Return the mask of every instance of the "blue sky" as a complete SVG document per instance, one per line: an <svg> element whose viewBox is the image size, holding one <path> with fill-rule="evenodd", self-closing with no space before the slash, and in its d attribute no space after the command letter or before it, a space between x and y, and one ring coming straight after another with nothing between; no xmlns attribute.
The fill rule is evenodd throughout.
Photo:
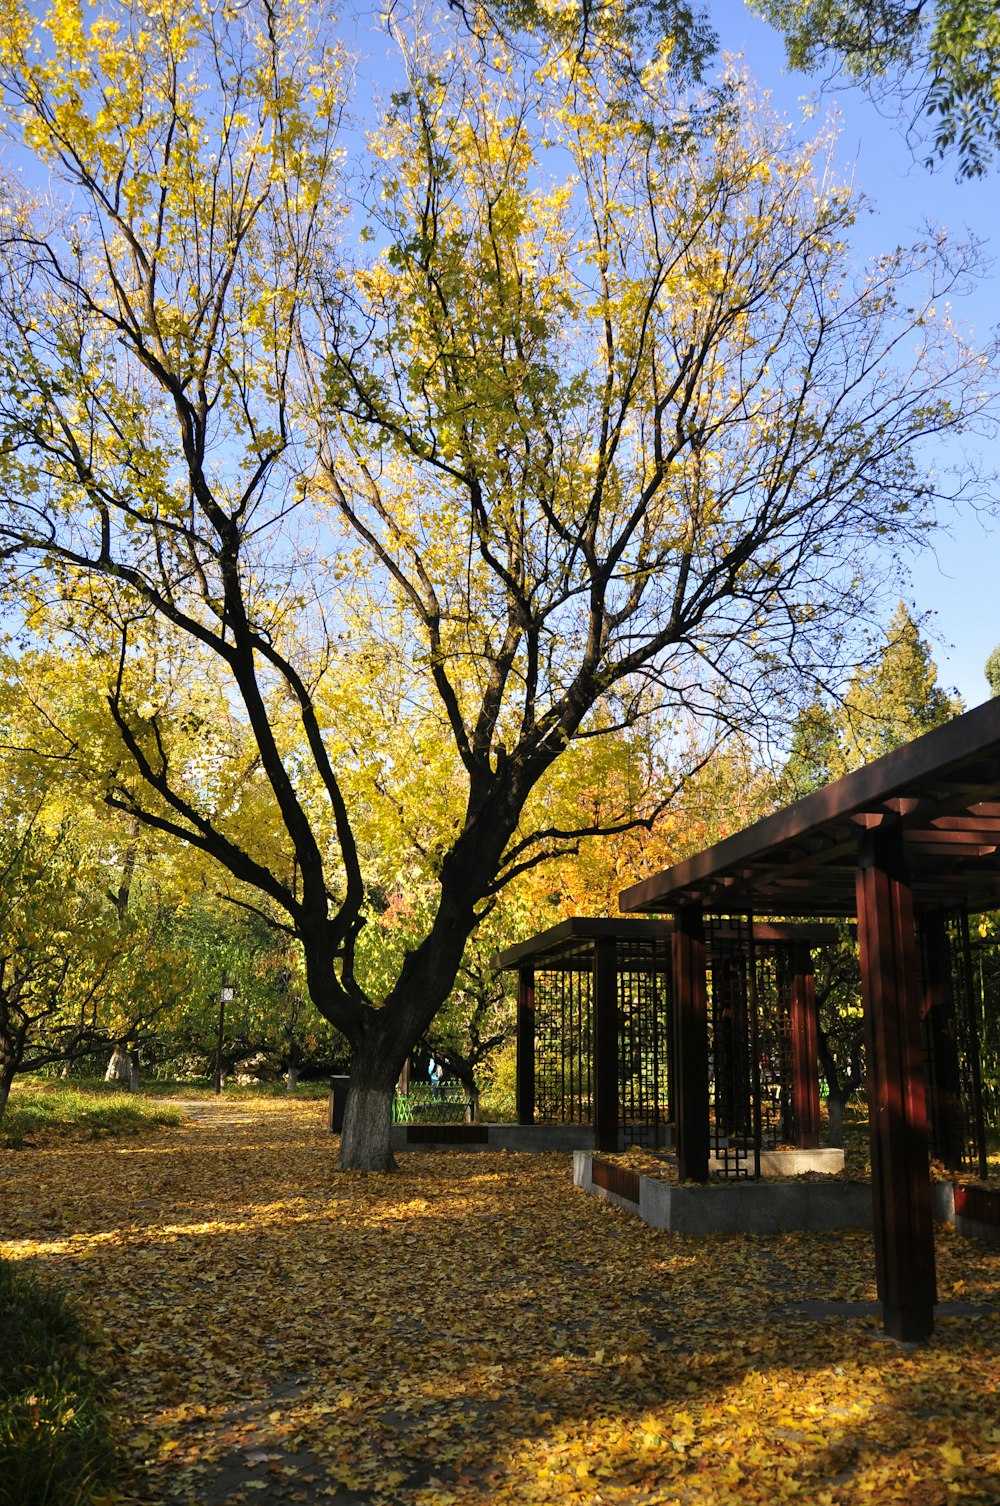
<svg viewBox="0 0 1000 1506"><path fill-rule="evenodd" d="M947 226L958 240L970 232L988 243L987 256L1000 262L998 173L983 181L956 184L953 164L930 171L917 161L890 113L878 111L856 88L826 88L819 105L822 117L835 108L840 126L839 161L872 202L873 213L860 221L857 233L858 253L868 255L917 237L928 223ZM943 685L957 688L970 708L988 697L989 691L983 672L984 660L1000 639L1000 520L958 512L934 547L912 561L912 586L908 596L919 611L934 613L927 625ZM775 32L749 14L740 0L717 0L710 10L724 49L743 53L748 66L781 112L796 120L802 113L800 98L818 93L815 79L785 71L783 43ZM955 314L984 342L1000 324L1000 266L966 298L954 301ZM985 466L1000 470L1000 440L981 448Z"/></svg>

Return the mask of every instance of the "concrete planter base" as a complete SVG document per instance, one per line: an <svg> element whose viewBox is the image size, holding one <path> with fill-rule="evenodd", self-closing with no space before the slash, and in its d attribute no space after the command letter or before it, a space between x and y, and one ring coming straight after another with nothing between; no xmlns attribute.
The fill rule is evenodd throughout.
<svg viewBox="0 0 1000 1506"><path fill-rule="evenodd" d="M843 1181L787 1183L744 1181L706 1186L677 1186L629 1171L583 1150L574 1151L574 1181L577 1186L640 1217L652 1227L691 1236L833 1230L872 1227L871 1183ZM950 1183L935 1183L932 1188L934 1218L956 1224L958 1232L1000 1243L1000 1191L957 1187ZM964 1210L956 1215L956 1203Z"/></svg>
<svg viewBox="0 0 1000 1506"><path fill-rule="evenodd" d="M435 1124L416 1123L392 1125L390 1143L394 1152L410 1150L501 1150L534 1152L551 1151L566 1152L594 1148L594 1133L591 1125Z"/></svg>
<svg viewBox="0 0 1000 1506"><path fill-rule="evenodd" d="M992 1188L954 1184L952 1188L953 1194L953 1220L959 1233L993 1245L1000 1245L1000 1188Z"/></svg>
<svg viewBox="0 0 1000 1506"><path fill-rule="evenodd" d="M527 1152L593 1150L595 1146L594 1127L590 1124L438 1124L418 1122L392 1125L391 1148L395 1151L424 1149L503 1150ZM668 1150L671 1138L671 1126L662 1125L660 1150ZM627 1149L623 1133L619 1137L619 1150Z"/></svg>
<svg viewBox="0 0 1000 1506"><path fill-rule="evenodd" d="M766 1177L780 1177L815 1172L830 1175L839 1174L844 1168L844 1149L824 1148L806 1150L784 1150L762 1151L760 1157L761 1176ZM709 1165L710 1172L723 1171L723 1161L710 1156ZM746 1163L753 1170L753 1158L751 1152Z"/></svg>

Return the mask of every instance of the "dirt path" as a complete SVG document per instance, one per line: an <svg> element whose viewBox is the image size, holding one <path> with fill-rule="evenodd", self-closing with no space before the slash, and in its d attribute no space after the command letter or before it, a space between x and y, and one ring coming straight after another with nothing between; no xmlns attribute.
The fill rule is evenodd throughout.
<svg viewBox="0 0 1000 1506"><path fill-rule="evenodd" d="M692 1241L653 1232L572 1188L567 1156L408 1154L397 1176L338 1175L323 1104L268 1100L250 1104L191 1099L183 1126L143 1138L1 1153L0 1253L29 1260L68 1285L108 1334L121 1393L130 1476L120 1500L140 1506L243 1506L254 1501L343 1506L473 1506L565 1502L621 1506L805 1502L847 1506L869 1497L901 1506L1000 1501L1000 1441L994 1392L1000 1365L1000 1322L980 1311L1000 1298L1000 1252L982 1253L949 1232L939 1243L941 1296L966 1302L977 1316L947 1318L929 1349L908 1354L880 1341L871 1308L871 1244L864 1235Z"/></svg>
<svg viewBox="0 0 1000 1506"><path fill-rule="evenodd" d="M228 1099L224 1096L186 1098L172 1097L162 1100L180 1110L186 1117L199 1123L203 1122L214 1126L225 1125L242 1125L251 1120L257 1121L266 1116L261 1106L261 1101ZM287 1105L290 1111L297 1115L303 1110L308 1114L315 1104L296 1104L290 1098ZM276 1105L283 1101L275 1100Z"/></svg>

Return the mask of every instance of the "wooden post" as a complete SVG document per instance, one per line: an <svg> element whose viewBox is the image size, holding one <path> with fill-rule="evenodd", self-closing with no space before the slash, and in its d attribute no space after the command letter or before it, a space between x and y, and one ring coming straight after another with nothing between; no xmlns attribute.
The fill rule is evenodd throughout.
<svg viewBox="0 0 1000 1506"><path fill-rule="evenodd" d="M613 938L599 938L594 945L594 977L593 982L594 1014L594 1070L593 1075L595 1148L600 1152L616 1152L619 1147L619 1026L617 956L617 941Z"/></svg>
<svg viewBox="0 0 1000 1506"><path fill-rule="evenodd" d="M531 1125L535 1121L535 980L534 969L528 965L518 969L517 1015L516 1022L516 1098L517 1120L519 1125Z"/></svg>
<svg viewBox="0 0 1000 1506"><path fill-rule="evenodd" d="M932 1333L936 1283L927 1136L926 1102L923 1078L912 900L905 864L901 831L891 828L867 830L861 838L856 882L859 939L866 1040L876 1271L885 1332L900 1341L922 1341Z"/></svg>
<svg viewBox="0 0 1000 1506"><path fill-rule="evenodd" d="M674 1048L673 1077L678 1173L682 1181L706 1182L708 1178L709 1144L708 1023L706 975L706 946L700 905L682 906L676 913L673 940L674 1000Z"/></svg>
<svg viewBox="0 0 1000 1506"><path fill-rule="evenodd" d="M928 1109L934 1154L950 1169L961 1170L965 1154L965 1130L962 1103L951 951L945 917L941 910L922 914L920 921L924 966L922 1010L928 1048Z"/></svg>
<svg viewBox="0 0 1000 1506"><path fill-rule="evenodd" d="M820 1140L820 1107L818 1069L818 1047L814 973L810 948L805 943L796 943L792 948L791 962L792 966L790 1013L792 1049L793 1098L797 1149L819 1148Z"/></svg>

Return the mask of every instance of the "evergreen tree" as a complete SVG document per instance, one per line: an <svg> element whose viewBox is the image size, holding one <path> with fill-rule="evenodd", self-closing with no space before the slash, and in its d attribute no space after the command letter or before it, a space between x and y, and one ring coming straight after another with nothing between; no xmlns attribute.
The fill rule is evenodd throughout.
<svg viewBox="0 0 1000 1506"><path fill-rule="evenodd" d="M825 785L837 776L841 760L837 719L834 709L820 698L803 708L793 726L791 753L785 767L783 780L789 799L797 799Z"/></svg>
<svg viewBox="0 0 1000 1506"><path fill-rule="evenodd" d="M938 683L936 665L931 656L930 647L903 601L899 603L889 625L886 642L876 662L870 667L859 666L851 678L840 715L838 731L842 762L837 774L862 766L950 720L964 709L960 696L946 692Z"/></svg>

